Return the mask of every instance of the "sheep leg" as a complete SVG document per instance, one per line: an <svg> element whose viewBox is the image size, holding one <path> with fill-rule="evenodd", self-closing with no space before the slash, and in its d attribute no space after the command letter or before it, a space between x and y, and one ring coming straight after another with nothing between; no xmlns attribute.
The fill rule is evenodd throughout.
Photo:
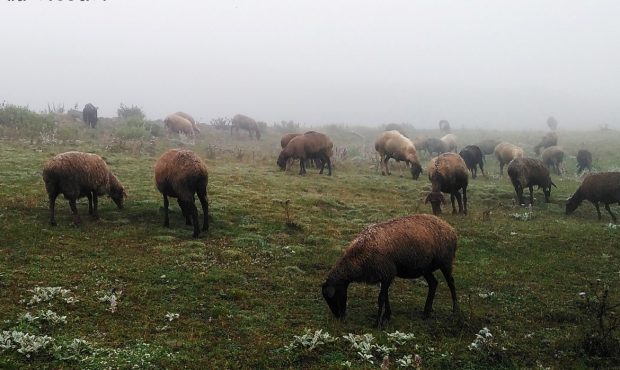
<svg viewBox="0 0 620 370"><path fill-rule="evenodd" d="M384 162L383 164L385 157L384 159L384 155L380 155L379 164L379 166L381 170L381 174L384 176L386 175L386 171L384 169Z"/></svg>
<svg viewBox="0 0 620 370"><path fill-rule="evenodd" d="M457 191L456 193L455 191L455 196L458 203L459 209L458 213L460 214L463 213L463 204L461 194Z"/></svg>
<svg viewBox="0 0 620 370"><path fill-rule="evenodd" d="M531 185L529 186L530 198L530 203L533 207L534 204L533 193L533 186Z"/></svg>
<svg viewBox="0 0 620 370"><path fill-rule="evenodd" d="M198 238L200 230L199 228L198 221L198 214L197 209L194 203L194 202L193 198L191 201L186 203L187 208L189 208L188 211L190 211L194 228L193 237L194 238Z"/></svg>
<svg viewBox="0 0 620 370"><path fill-rule="evenodd" d="M70 198L69 203L74 219L74 225L76 226L80 225L81 221L79 216L78 213L76 205L76 201L75 199L71 199Z"/></svg>
<svg viewBox="0 0 620 370"><path fill-rule="evenodd" d="M432 310L432 306L434 298L438 283L437 279L434 276L431 272L427 272L429 273L424 274L424 277L427 282L429 288L427 297L424 309L424 317L429 317Z"/></svg>
<svg viewBox="0 0 620 370"><path fill-rule="evenodd" d="M98 198L97 194L93 192L93 197L92 195L93 201L93 217L96 221L97 220L99 219L98 210Z"/></svg>
<svg viewBox="0 0 620 370"><path fill-rule="evenodd" d="M597 202L593 202L594 205L596 209L598 217L598 220L601 220L602 218L601 211L600 213L599 203Z"/></svg>
<svg viewBox="0 0 620 370"><path fill-rule="evenodd" d="M466 187L465 187L461 190L463 190L463 200L464 214L466 214L468 213L467 206L467 202Z"/></svg>
<svg viewBox="0 0 620 370"><path fill-rule="evenodd" d="M455 205L455 197L456 199L455 193L451 193L451 204L453 209L452 214L456 214L457 213ZM461 209L460 200L459 202L459 206Z"/></svg>
<svg viewBox="0 0 620 370"><path fill-rule="evenodd" d="M503 176L503 169L504 165L503 162L500 162L500 177Z"/></svg>
<svg viewBox="0 0 620 370"><path fill-rule="evenodd" d="M169 227L169 201L167 195L163 195L164 209L165 218L164 219L164 225L165 227Z"/></svg>
<svg viewBox="0 0 620 370"><path fill-rule="evenodd" d="M390 156L386 156L384 160L384 164L386 171L387 175L391 175L391 173L389 169L388 162L390 158L388 157Z"/></svg>
<svg viewBox="0 0 620 370"><path fill-rule="evenodd" d="M332 174L331 160L329 156L326 155L323 163L327 162L328 172L328 176L331 176Z"/></svg>
<svg viewBox="0 0 620 370"><path fill-rule="evenodd" d="M206 191L206 187L204 191L197 192L197 195L201 204L203 212L203 226L202 231L207 231L209 227L208 224L208 200Z"/></svg>
<svg viewBox="0 0 620 370"><path fill-rule="evenodd" d="M612 219L614 224L617 224L617 220L615 216L612 212L610 208L609 203L605 203L605 208L608 212L610 215Z"/></svg>
<svg viewBox="0 0 620 370"><path fill-rule="evenodd" d="M55 202L58 195L57 193L53 193L49 194L49 199L50 219L50 225L52 226L56 226L57 224L55 220Z"/></svg>
<svg viewBox="0 0 620 370"><path fill-rule="evenodd" d="M456 291L455 286L454 279L452 275L452 268L450 265L449 267L441 268L441 271L450 289L453 307L453 313L457 313L460 312L460 308L458 303Z"/></svg>
<svg viewBox="0 0 620 370"><path fill-rule="evenodd" d="M92 192L88 192L86 196L87 196L89 209L89 215L92 215L93 213L92 195Z"/></svg>
<svg viewBox="0 0 620 370"><path fill-rule="evenodd" d="M320 170L319 174L323 174L324 168L326 164L325 160L322 158L324 157L321 153L318 158L314 159L313 158L313 162L317 162L320 161ZM315 164L316 165L318 163L315 163ZM318 169L318 166L317 167Z"/></svg>
<svg viewBox="0 0 620 370"><path fill-rule="evenodd" d="M300 170L299 175L304 175L306 173L305 164L305 158L300 158Z"/></svg>
<svg viewBox="0 0 620 370"><path fill-rule="evenodd" d="M186 221L186 225L192 225L191 220L191 215L188 211L187 204L179 198L178 197L177 201L180 208L181 208L182 214L184 217Z"/></svg>
<svg viewBox="0 0 620 370"><path fill-rule="evenodd" d="M377 314L376 323L377 328L381 328L384 322L390 319L391 313L391 308L389 307L388 292L391 281L381 282L381 288L378 299L378 310ZM382 316L382 310L385 305L385 310Z"/></svg>
<svg viewBox="0 0 620 370"><path fill-rule="evenodd" d="M480 162L479 165L481 171L483 176L486 176L484 172L484 168L483 170L484 164L484 160Z"/></svg>
<svg viewBox="0 0 620 370"><path fill-rule="evenodd" d="M518 183L514 185L518 200L520 205L524 205L523 193L523 189L520 183Z"/></svg>

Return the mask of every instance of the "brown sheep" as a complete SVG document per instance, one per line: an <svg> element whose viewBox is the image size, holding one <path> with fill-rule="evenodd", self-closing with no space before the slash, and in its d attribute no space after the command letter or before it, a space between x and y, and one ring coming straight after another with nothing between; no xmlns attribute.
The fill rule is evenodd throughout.
<svg viewBox="0 0 620 370"><path fill-rule="evenodd" d="M98 120L97 113L98 108L93 105L94 104L89 103L84 106L82 113L84 123L85 123L91 128L95 128Z"/></svg>
<svg viewBox="0 0 620 370"><path fill-rule="evenodd" d="M396 130L383 132L375 141L375 149L380 155L380 160L379 164L382 171L382 175L386 174L390 175L388 164L389 158L394 158L397 162L401 161L405 161L406 165L410 168L411 173L414 180L418 179L422 169L418 159L416 149L413 143L406 137ZM385 166L385 172L383 169Z"/></svg>
<svg viewBox="0 0 620 370"><path fill-rule="evenodd" d="M453 313L456 314L460 312L452 273L457 245L457 235L455 229L446 222L432 215L420 214L396 219L366 227L349 245L329 273L325 282L322 286L322 294L333 314L338 318L343 318L346 314L348 285L352 282L361 282L369 284L381 283L378 301L378 312L375 325L381 327L391 316L391 309L388 296L388 290L395 277L412 279L423 276L428 284L428 293L424 309L424 315L429 316L432 310L432 306L438 283L432 272L440 269L450 287Z"/></svg>
<svg viewBox="0 0 620 370"><path fill-rule="evenodd" d="M530 158L516 158L509 163L507 171L517 195L519 203L523 205L525 204L523 197L523 189L527 187L530 193L530 204L534 205L533 194L533 186L537 186L543 190L546 203L549 203L549 198L551 191L551 186L557 187L552 181L549 174L549 170L545 166L541 160Z"/></svg>
<svg viewBox="0 0 620 370"><path fill-rule="evenodd" d="M484 157L481 150L478 146L472 145L468 145L459 152L459 154L463 159L471 173L473 178L475 179L477 175L477 167L479 166L484 176L484 160L483 162Z"/></svg>
<svg viewBox="0 0 620 370"><path fill-rule="evenodd" d="M430 192L424 203L431 203L433 213L436 215L441 214L441 205L446 203L442 193L451 193L451 202L453 210L453 214L457 213L455 205L455 197L458 202L459 208L459 213L467 214L467 200L468 170L465 162L458 154L452 153L445 153L434 158L429 162L428 169L429 179L432 184L431 194ZM462 200L459 192L462 188Z"/></svg>
<svg viewBox="0 0 620 370"><path fill-rule="evenodd" d="M309 131L301 135L293 138L281 152L277 160L278 166L285 171L287 162L291 158L300 160L300 175L306 174L305 163L307 159L317 159L321 160L321 165L320 174L322 174L326 163L328 168L328 174L330 177L332 173L331 164L331 157L333 154L333 144L331 140L327 135L313 131Z"/></svg>
<svg viewBox="0 0 620 370"><path fill-rule="evenodd" d="M449 152L450 148L448 144L440 139L436 138L427 138L424 143L425 143L425 148L431 157L435 152L438 155Z"/></svg>
<svg viewBox="0 0 620 370"><path fill-rule="evenodd" d="M184 112L178 111L180 112L173 113L184 118L188 120L192 125L192 127L195 133L200 133L200 131L194 118L190 115Z"/></svg>
<svg viewBox="0 0 620 370"><path fill-rule="evenodd" d="M291 139L298 136L303 135L304 134L298 133L287 133L282 136L281 139L280 144L281 142L281 148L283 149L287 146Z"/></svg>
<svg viewBox="0 0 620 370"><path fill-rule="evenodd" d="M442 133L450 133L451 129L450 124L447 120L440 120L439 123L439 128Z"/></svg>
<svg viewBox="0 0 620 370"><path fill-rule="evenodd" d="M576 156L577 164L577 173L579 174L583 173L586 169L590 172L592 171L592 153L589 151L585 149L580 149L582 150L579 150Z"/></svg>
<svg viewBox="0 0 620 370"><path fill-rule="evenodd" d="M448 134L439 139L446 143L448 147L448 151L452 151L456 153L457 151L457 143L456 136L453 134Z"/></svg>
<svg viewBox="0 0 620 370"><path fill-rule="evenodd" d="M500 143L500 141L493 139L485 139L476 144L480 149L483 155L493 154L494 152L495 147Z"/></svg>
<svg viewBox="0 0 620 370"><path fill-rule="evenodd" d="M551 131L555 131L557 130L558 122L553 116L549 116L547 120L547 125Z"/></svg>
<svg viewBox="0 0 620 370"><path fill-rule="evenodd" d="M546 134L545 134L541 140L538 144L534 146L534 150L537 155L541 154L540 153L541 148L543 149L548 147L557 145L558 141L558 137L556 133L554 132L550 132Z"/></svg>
<svg viewBox="0 0 620 370"><path fill-rule="evenodd" d="M155 180L157 188L163 196L165 218L164 226L169 228L169 202L168 197L176 197L179 205L186 220L186 225L193 225L193 237L197 238L199 234L198 212L194 202L194 194L197 195L202 207L204 217L202 231L208 231L208 202L207 193L208 173L206 165L199 156L189 150L172 149L165 152L157 161L154 168L155 176Z"/></svg>
<svg viewBox="0 0 620 370"><path fill-rule="evenodd" d="M604 172L602 173L591 173L586 176L582 183L573 195L568 200L566 204L566 215L569 215L575 211L584 200L588 200L595 206L599 221L602 218L598 202L602 202L610 215L614 224L617 224L617 218L612 212L609 205L615 203L620 204L620 172Z"/></svg>
<svg viewBox="0 0 620 370"><path fill-rule="evenodd" d="M237 114L232 118L231 123L231 136L234 128L238 134L240 128L248 131L250 137L251 139L254 135L258 141L261 136L259 128L257 122L252 118L241 114Z"/></svg>
<svg viewBox="0 0 620 370"><path fill-rule="evenodd" d="M89 199L89 214L98 220L98 196L106 194L112 199L119 209L123 209L123 202L126 197L126 192L124 188L105 162L99 155L74 151L57 154L45 164L43 170L43 178L49 199L50 219L50 225L55 226L55 200L59 194L63 194L68 201L74 217L74 224L79 225L81 221L77 211L76 200L85 196Z"/></svg>
<svg viewBox="0 0 620 370"><path fill-rule="evenodd" d="M563 149L558 146L552 146L544 149L541 154L542 160L547 167L551 172L552 168L558 176L561 176L563 168L564 154L565 156Z"/></svg>
<svg viewBox="0 0 620 370"><path fill-rule="evenodd" d="M499 163L500 167L500 176L503 175L503 167L511 161L516 158L523 158L523 149L515 145L505 142L498 144L495 148L494 153Z"/></svg>
<svg viewBox="0 0 620 370"><path fill-rule="evenodd" d="M195 132L192 123L188 119L176 114L172 114L167 116L164 120L164 125L166 129L167 129L169 133L174 133L183 134L189 137L193 137Z"/></svg>

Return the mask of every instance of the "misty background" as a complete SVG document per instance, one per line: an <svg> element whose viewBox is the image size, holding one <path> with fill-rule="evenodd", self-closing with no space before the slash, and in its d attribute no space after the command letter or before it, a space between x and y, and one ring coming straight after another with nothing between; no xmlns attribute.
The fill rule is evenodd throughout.
<svg viewBox="0 0 620 370"><path fill-rule="evenodd" d="M556 116L560 129L595 128L605 124L620 129L620 21L620 1L530 1L508 2L480 1L221 1L101 0L84 2L29 0L21 2L4 1L0 4L0 30L3 36L3 52L0 61L0 100L44 111L48 104L64 104L67 110L77 103L80 110L89 101L99 107L99 116L115 116L120 103L142 107L151 120L182 109L206 123L212 118L242 113L269 123L288 119L310 125L341 123L352 125L374 125L392 122L407 122L419 128L436 128L439 119L448 119L454 128L546 128L546 117Z"/></svg>

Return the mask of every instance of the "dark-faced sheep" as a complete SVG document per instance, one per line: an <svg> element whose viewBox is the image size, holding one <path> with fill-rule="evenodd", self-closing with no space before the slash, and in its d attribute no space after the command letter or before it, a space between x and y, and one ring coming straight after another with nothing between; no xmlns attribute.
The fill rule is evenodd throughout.
<svg viewBox="0 0 620 370"><path fill-rule="evenodd" d="M475 179L477 175L477 167L479 166L484 176L484 163L483 159L484 157L481 150L478 146L473 145L469 145L461 150L459 154L463 159L471 173L473 178Z"/></svg>
<svg viewBox="0 0 620 370"><path fill-rule="evenodd" d="M610 209L610 204L616 203L620 206L620 172L604 172L602 173L591 173L586 176L582 183L573 195L568 200L566 204L566 214L569 215L575 211L584 200L588 200L595 206L599 220L602 218L598 202L602 202L610 215L615 225L617 223L617 219Z"/></svg>
<svg viewBox="0 0 620 370"><path fill-rule="evenodd" d="M503 175L503 170L504 166L514 159L523 157L523 149L515 145L508 143L504 142L499 144L495 147L494 153L499 163L500 167L500 176Z"/></svg>
<svg viewBox="0 0 620 370"><path fill-rule="evenodd" d="M559 177L562 174L563 170L564 153L563 149L558 146L552 146L544 149L541 154L542 160L549 170L554 170Z"/></svg>
<svg viewBox="0 0 620 370"><path fill-rule="evenodd" d="M250 137L251 139L254 135L258 141L261 136L259 128L257 122L252 118L241 114L237 114L232 118L231 123L231 136L234 128L238 134L240 128L248 131Z"/></svg>
<svg viewBox="0 0 620 370"><path fill-rule="evenodd" d="M200 133L200 131L194 118L190 115L184 112L178 111L180 112L173 113L184 118L188 120L192 125L192 127L195 133Z"/></svg>
<svg viewBox="0 0 620 370"><path fill-rule="evenodd" d="M388 163L390 158L394 158L397 162L401 161L405 161L406 165L410 168L411 173L414 180L418 179L422 169L418 159L416 149L412 141L407 138L399 132L395 130L383 132L375 141L375 148L380 156L380 160L379 164L382 171L382 175L390 174ZM385 166L385 172L383 169Z"/></svg>
<svg viewBox="0 0 620 370"><path fill-rule="evenodd" d="M480 149L483 155L486 155L493 154L496 146L501 143L500 142L500 141L493 139L485 139L476 144Z"/></svg>
<svg viewBox="0 0 620 370"><path fill-rule="evenodd" d="M328 168L328 176L332 174L331 165L331 157L333 154L333 144L331 140L327 135L313 131L309 131L299 136L292 138L287 145L281 152L277 160L278 166L284 171L289 159L300 159L300 176L306 173L305 163L307 159L317 159L321 161L320 175L322 174L326 164Z"/></svg>
<svg viewBox="0 0 620 370"><path fill-rule="evenodd" d="M456 153L457 151L457 143L456 136L453 134L448 134L439 139L446 143L448 147L448 151L452 151Z"/></svg>
<svg viewBox="0 0 620 370"><path fill-rule="evenodd" d="M467 214L467 198L468 172L466 164L462 158L457 154L453 153L445 153L434 158L429 162L428 169L429 179L432 185L431 193L426 198L425 203L431 203L433 214L437 215L441 213L441 205L446 203L445 199L442 193L449 193L451 196L451 202L453 210L453 215L457 213L455 205L455 199L458 201L459 213ZM462 197L460 191L462 188Z"/></svg>
<svg viewBox="0 0 620 370"><path fill-rule="evenodd" d="M447 120L440 120L439 123L439 128L442 133L450 133L451 129L450 124Z"/></svg>
<svg viewBox="0 0 620 370"><path fill-rule="evenodd" d="M455 314L460 312L452 273L457 245L457 235L455 229L444 221L432 215L421 214L395 219L367 227L351 242L330 272L322 288L322 294L333 314L338 318L344 318L346 314L348 285L352 282L361 282L369 284L381 283L378 301L378 312L375 324L380 327L392 316L388 293L392 281L397 277L411 279L423 276L428 284L428 293L424 309L424 315L429 316L432 310L432 306L438 283L432 272L440 269L449 286L452 300L452 309Z"/></svg>
<svg viewBox="0 0 620 370"><path fill-rule="evenodd" d="M49 199L50 219L50 224L55 227L55 200L60 193L68 200L74 219L74 224L79 225L81 221L77 211L76 200L82 197L87 197L89 204L89 214L98 220L98 196L107 194L119 208L123 208L123 202L126 196L125 190L119 181L102 158L95 154L70 151L55 156L44 165L43 172L43 178Z"/></svg>
<svg viewBox="0 0 620 370"><path fill-rule="evenodd" d="M430 156L432 156L434 152L438 155L449 152L450 150L449 145L445 142L440 139L436 138L427 138L425 141L425 147Z"/></svg>
<svg viewBox="0 0 620 370"><path fill-rule="evenodd" d="M97 113L97 107L90 103L87 103L84 107L82 113L83 121L91 128L95 128L98 120Z"/></svg>
<svg viewBox="0 0 620 370"><path fill-rule="evenodd" d="M195 130L193 126L189 120L179 115L175 114L171 114L164 119L164 125L168 132L171 133L181 134L185 135L189 137L194 137Z"/></svg>
<svg viewBox="0 0 620 370"><path fill-rule="evenodd" d="M524 205L523 192L523 188L529 188L530 196L530 204L534 205L533 194L533 186L537 186L543 190L546 203L549 203L549 199L551 191L551 186L556 186L552 181L549 172L541 160L530 158L516 158L509 163L507 171L517 195L519 203Z"/></svg>
<svg viewBox="0 0 620 370"><path fill-rule="evenodd" d="M197 195L202 207L204 217L202 231L208 231L208 202L207 193L208 173L206 165L199 156L189 150L172 149L165 152L157 161L154 168L156 185L163 197L165 217L164 222L164 226L169 227L169 202L168 197L176 197L187 225L193 225L193 237L197 238L199 234L198 212L195 203L194 193Z"/></svg>
<svg viewBox="0 0 620 370"><path fill-rule="evenodd" d="M590 172L592 171L592 153L589 151L585 149L580 149L582 150L579 150L576 156L577 164L577 173L579 174L583 173L586 169Z"/></svg>
<svg viewBox="0 0 620 370"><path fill-rule="evenodd" d="M557 145L558 141L558 137L556 133L554 132L550 132L546 134L545 134L539 143L534 146L534 150L537 155L539 155L541 150L542 149Z"/></svg>

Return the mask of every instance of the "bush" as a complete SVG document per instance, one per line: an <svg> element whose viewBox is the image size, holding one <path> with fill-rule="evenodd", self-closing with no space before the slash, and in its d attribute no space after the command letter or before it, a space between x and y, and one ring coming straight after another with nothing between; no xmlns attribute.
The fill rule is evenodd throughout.
<svg viewBox="0 0 620 370"><path fill-rule="evenodd" d="M122 103L121 102L120 106L117 111L118 117L124 119L132 118L136 118L142 120L145 118L145 115L141 108L137 106L133 105L131 107L127 106Z"/></svg>
<svg viewBox="0 0 620 370"><path fill-rule="evenodd" d="M52 116L39 114L31 111L26 107L3 103L0 106L0 136L21 137L29 138L32 142L36 138L40 138L42 134L54 132L55 126Z"/></svg>

